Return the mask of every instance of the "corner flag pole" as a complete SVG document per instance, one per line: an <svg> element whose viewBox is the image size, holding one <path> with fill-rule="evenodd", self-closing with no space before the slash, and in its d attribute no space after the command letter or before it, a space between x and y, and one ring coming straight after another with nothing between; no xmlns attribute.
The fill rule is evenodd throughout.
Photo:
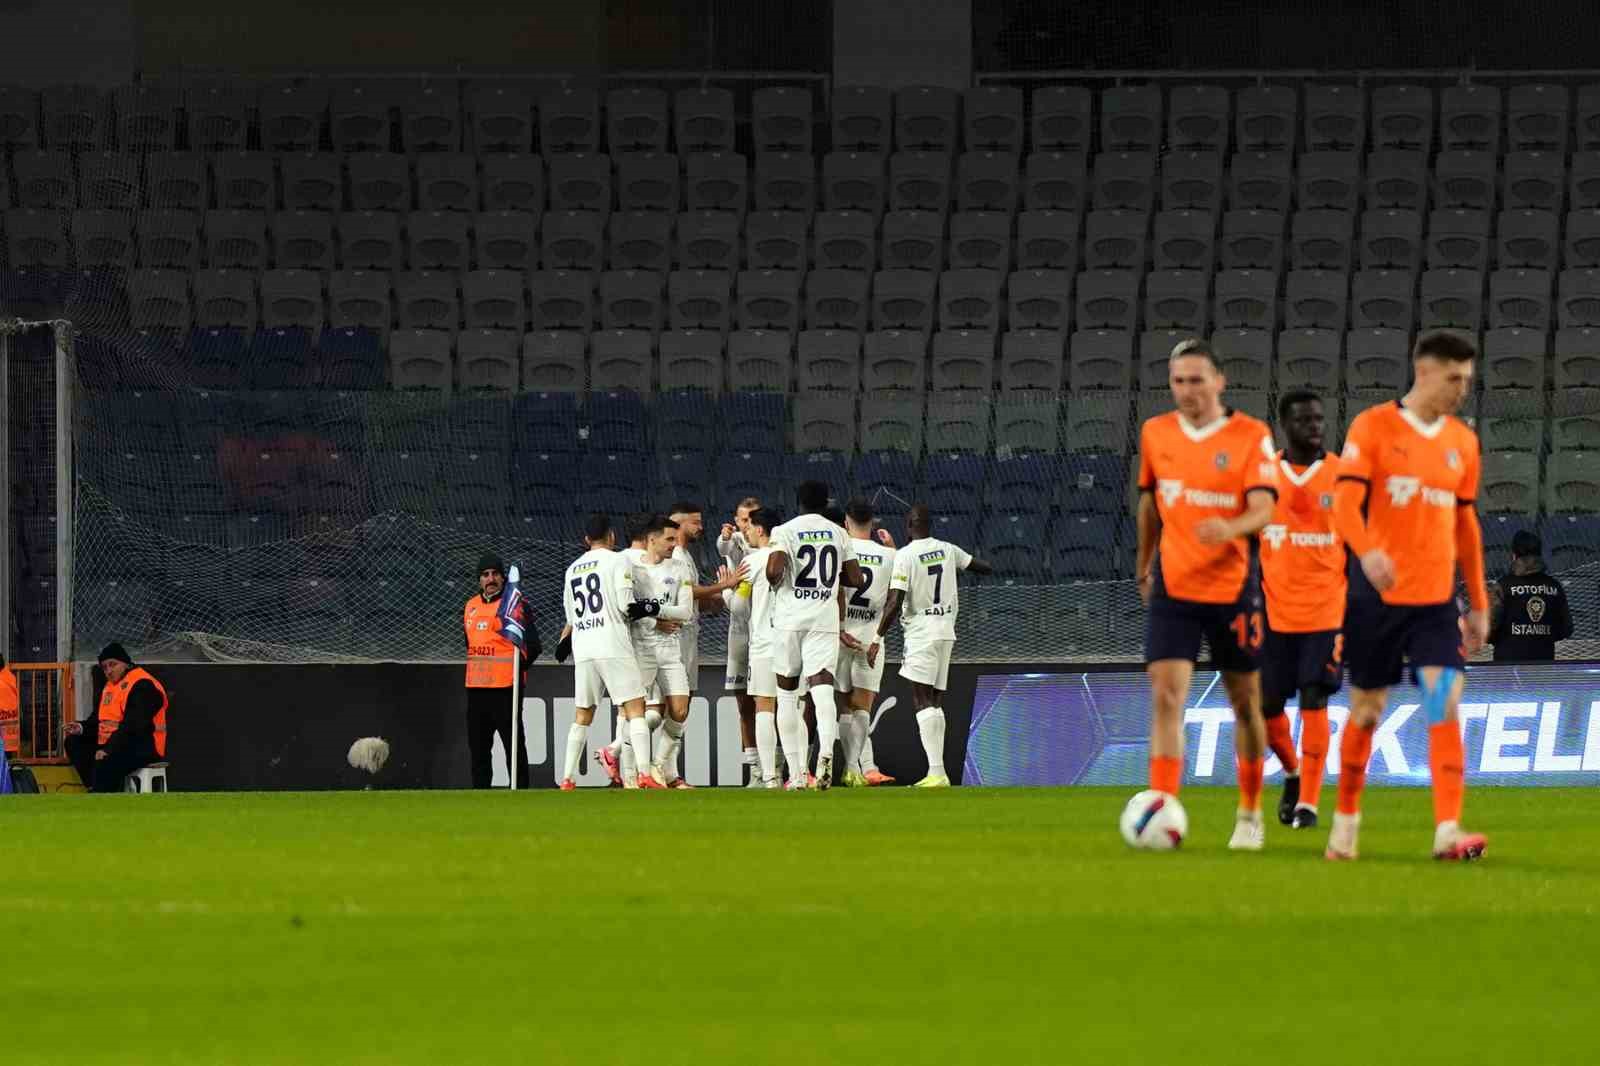
<svg viewBox="0 0 1600 1066"><path fill-rule="evenodd" d="M515 642L513 654L513 674L511 720L511 739L507 757L509 780L509 790L513 792L517 790L517 776L520 747L520 685L522 646L522 639ZM519 569L516 565L512 565L507 576L508 580L507 595L513 589L517 589L520 578Z"/></svg>

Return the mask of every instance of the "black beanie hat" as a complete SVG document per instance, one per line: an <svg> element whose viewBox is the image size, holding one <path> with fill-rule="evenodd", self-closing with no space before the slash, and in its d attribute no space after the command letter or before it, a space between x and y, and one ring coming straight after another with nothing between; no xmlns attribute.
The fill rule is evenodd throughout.
<svg viewBox="0 0 1600 1066"><path fill-rule="evenodd" d="M123 662L132 665L131 657L123 646L118 642L112 642L100 651L97 657L97 662L102 662L109 659Z"/></svg>
<svg viewBox="0 0 1600 1066"><path fill-rule="evenodd" d="M477 571L481 575L484 571L492 569L505 574L505 566L502 559L496 554L492 552L485 552L480 558Z"/></svg>

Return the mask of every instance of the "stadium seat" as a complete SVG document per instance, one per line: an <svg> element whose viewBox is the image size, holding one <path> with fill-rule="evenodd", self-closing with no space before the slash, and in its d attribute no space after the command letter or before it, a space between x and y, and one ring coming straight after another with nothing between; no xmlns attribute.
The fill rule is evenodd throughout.
<svg viewBox="0 0 1600 1066"><path fill-rule="evenodd" d="M130 277L128 289L131 321L135 328L184 332L189 330L192 321L187 272L146 268L134 271Z"/></svg>
<svg viewBox="0 0 1600 1066"><path fill-rule="evenodd" d="M949 246L951 269L983 268L1003 272L1009 271L1012 255L1011 220L1009 215L995 211L963 211L951 216ZM914 266L915 262L896 262L894 266ZM890 220L897 216L889 215L885 224L886 231ZM927 258L937 261L935 253ZM886 232L886 254L889 244ZM936 238L939 247L944 243Z"/></svg>
<svg viewBox="0 0 1600 1066"><path fill-rule="evenodd" d="M390 381L395 389L428 389L449 391L452 385L453 371L452 367L451 334L441 330L403 328L392 335L389 343Z"/></svg>
<svg viewBox="0 0 1600 1066"><path fill-rule="evenodd" d="M948 157L959 149L961 97L953 90L939 86L913 85L896 90L894 97L895 149L900 150L940 152Z"/></svg>
<svg viewBox="0 0 1600 1066"><path fill-rule="evenodd" d="M750 270L803 270L808 262L806 235L807 216L800 211L756 211L747 216L744 233L746 238L746 256Z"/></svg>
<svg viewBox="0 0 1600 1066"><path fill-rule="evenodd" d="M1283 260L1284 236L1284 216L1276 212L1252 210L1232 210L1224 215L1218 253L1220 268L1229 270L1248 269L1277 269Z"/></svg>
<svg viewBox="0 0 1600 1066"><path fill-rule="evenodd" d="M524 335L521 348L521 385L524 390L544 392L579 392L585 389L587 378L587 338L583 332L543 330Z"/></svg>
<svg viewBox="0 0 1600 1066"><path fill-rule="evenodd" d="M848 86L834 89L831 98L832 142L836 149L887 154L893 139L892 98L888 89L875 86Z"/></svg>
<svg viewBox="0 0 1600 1066"><path fill-rule="evenodd" d="M1085 220L1083 259L1085 268L1091 270L1105 270L1109 269L1140 270L1147 259L1147 237L1150 221L1149 215L1138 211L1114 210L1096 210L1090 212Z"/></svg>
<svg viewBox="0 0 1600 1066"><path fill-rule="evenodd" d="M1096 209L1137 211L1147 215L1153 210L1156 193L1156 160L1153 153L1105 151L1096 156L1092 176L1092 204Z"/></svg>
<svg viewBox="0 0 1600 1066"><path fill-rule="evenodd" d="M1553 347L1553 383L1558 393L1564 393L1600 381L1600 330L1585 328L1562 328L1556 332Z"/></svg>
<svg viewBox="0 0 1600 1066"><path fill-rule="evenodd" d="M196 212L204 209L210 202L211 184L205 157L198 152L172 152L147 158L145 170L144 207L149 208L181 209Z"/></svg>
<svg viewBox="0 0 1600 1066"><path fill-rule="evenodd" d="M601 391L591 383L592 391L582 399L580 407L580 435L586 425L589 452L636 453L646 451L648 442L640 427L647 425L643 394L633 390ZM645 358L648 359L648 348L644 348Z"/></svg>
<svg viewBox="0 0 1600 1066"><path fill-rule="evenodd" d="M1546 556L1553 572L1560 573L1591 566L1600 560L1600 516L1573 514L1567 514L1547 519L1542 525L1541 530Z"/></svg>
<svg viewBox="0 0 1600 1066"><path fill-rule="evenodd" d="M1392 148L1374 150L1367 158L1365 173L1365 202L1369 208L1396 208L1421 212L1427 209L1429 185L1425 156L1421 152ZM1485 209L1491 205L1469 202L1442 202L1441 206Z"/></svg>
<svg viewBox="0 0 1600 1066"><path fill-rule="evenodd" d="M40 142L38 95L31 90L20 86L7 85L0 88L0 148L37 148Z"/></svg>
<svg viewBox="0 0 1600 1066"><path fill-rule="evenodd" d="M467 327L481 329L503 329L512 330L519 334L526 328L528 317L522 274L508 270L475 270L461 275L463 316Z"/></svg>
<svg viewBox="0 0 1600 1066"><path fill-rule="evenodd" d="M140 185L140 166L137 156L110 151L80 154L77 159L78 188L77 205L84 208L98 208L128 211L139 207Z"/></svg>
<svg viewBox="0 0 1600 1066"><path fill-rule="evenodd" d="M282 196L284 208L293 211L304 210L327 211L339 210L343 201L343 180L337 155L308 153L287 153L279 158L279 167L282 178ZM270 183L258 180L246 188L270 187ZM267 202L249 207L271 209L276 205Z"/></svg>
<svg viewBox="0 0 1600 1066"><path fill-rule="evenodd" d="M617 205L621 210L663 212L674 216L682 207L681 180L677 155L649 153L620 155L616 162L616 189Z"/></svg>
<svg viewBox="0 0 1600 1066"><path fill-rule="evenodd" d="M757 153L790 152L811 153L813 145L813 101L810 89L802 86L786 85L761 88L751 94L751 136Z"/></svg>
<svg viewBox="0 0 1600 1066"><path fill-rule="evenodd" d="M478 213L474 216L471 227L473 235L473 261L481 269L513 270L526 272L537 267L539 250L536 234L537 216L530 211L510 210L492 210Z"/></svg>
<svg viewBox="0 0 1600 1066"><path fill-rule="evenodd" d="M664 315L663 297L664 277L654 271L611 271L603 272L600 279L599 296L599 317L602 328L611 331L642 331L653 334L660 330Z"/></svg>
<svg viewBox="0 0 1600 1066"><path fill-rule="evenodd" d="M178 93L170 87L153 83L120 86L113 94L118 144L126 150L151 151L171 151L176 147L179 126L177 114L181 101Z"/></svg>
<svg viewBox="0 0 1600 1066"><path fill-rule="evenodd" d="M63 213L46 209L14 208L4 212L4 225L9 261L13 266L50 268L60 270L67 268L72 251Z"/></svg>
<svg viewBox="0 0 1600 1066"><path fill-rule="evenodd" d="M416 160L415 175L418 207L426 211L446 211L473 212L480 209L481 200L476 160L470 156L434 152L419 155Z"/></svg>
<svg viewBox="0 0 1600 1066"><path fill-rule="evenodd" d="M1062 211L1077 215L1084 211L1090 199L1089 194L1087 156L1079 152L1046 152L1036 151L1027 157L1024 168L1023 189L1023 204L1026 209Z"/></svg>
<svg viewBox="0 0 1600 1066"><path fill-rule="evenodd" d="M987 462L981 452L961 452L943 449L936 438L929 442L940 450L929 454L922 467L922 497L936 515L974 517L981 511L983 486L987 475Z"/></svg>
<svg viewBox="0 0 1600 1066"><path fill-rule="evenodd" d="M1422 216L1414 211L1394 209L1377 209L1364 212L1361 217L1359 244L1360 251L1359 260L1362 269L1391 269L1415 272L1420 268L1423 248L1422 231Z"/></svg>
<svg viewBox="0 0 1600 1066"><path fill-rule="evenodd" d="M724 360L722 331L687 328L674 328L663 333L659 340L660 364L660 386L663 391L695 389L719 392L722 386ZM707 426L715 425L709 419L698 428L703 439Z"/></svg>
<svg viewBox="0 0 1600 1066"><path fill-rule="evenodd" d="M392 137L392 125L389 114L390 102L385 87L374 84L355 84L336 85L329 97L329 130L335 149L341 151L383 150L388 148Z"/></svg>
<svg viewBox="0 0 1600 1066"><path fill-rule="evenodd" d="M1048 516L1053 504L1050 487L1056 475L1057 460L1046 455L1024 455L1001 456L990 463L984 486L984 505L991 512Z"/></svg>
<svg viewBox="0 0 1600 1066"><path fill-rule="evenodd" d="M435 329L452 331L459 327L461 318L456 276L451 272L407 271L396 275L395 284L397 319L402 327L413 329ZM265 281L263 287L263 303L267 303Z"/></svg>
<svg viewBox="0 0 1600 1066"><path fill-rule="evenodd" d="M15 181L13 192L16 204L21 207L43 210L69 210L77 205L77 197L70 154L63 150L34 149L14 153L12 159Z"/></svg>
<svg viewBox="0 0 1600 1066"><path fill-rule="evenodd" d="M470 87L467 103L467 123L470 146L480 153L526 153L532 150L534 139L534 102L527 88L514 82L477 82Z"/></svg>
<svg viewBox="0 0 1600 1066"><path fill-rule="evenodd" d="M684 197L687 209L691 211L727 211L741 216L746 209L749 197L749 168L744 156L731 152L696 152L685 157Z"/></svg>
<svg viewBox="0 0 1600 1066"><path fill-rule="evenodd" d="M909 396L896 391L863 394L860 410L862 451L901 451L917 457L922 452L926 425L923 408L923 396L919 393Z"/></svg>
<svg viewBox="0 0 1600 1066"><path fill-rule="evenodd" d="M1556 416L1550 421L1551 447L1554 452L1574 452L1593 453L1600 449L1600 405L1589 404L1589 409L1578 413L1565 413L1569 408L1565 402L1571 397L1562 397L1557 400L1555 407Z"/></svg>
<svg viewBox="0 0 1600 1066"><path fill-rule="evenodd" d="M876 217L864 211L830 211L818 213L813 220L813 243L812 263L815 268L823 270L841 269L862 271L869 273L876 269Z"/></svg>
<svg viewBox="0 0 1600 1066"><path fill-rule="evenodd" d="M1559 279L1558 316L1561 329L1600 326L1600 270L1586 269L1568 269L1561 272Z"/></svg>
<svg viewBox="0 0 1600 1066"><path fill-rule="evenodd" d="M941 330L958 329L997 331L999 324L1001 309L1001 288L1004 275L997 271L979 268L944 271L940 276L938 286L938 325Z"/></svg>
<svg viewBox="0 0 1600 1066"><path fill-rule="evenodd" d="M1509 154L1501 164L1503 206L1509 210L1541 210L1559 214L1564 206L1567 189L1564 158L1558 154L1541 151L1520 151Z"/></svg>
<svg viewBox="0 0 1600 1066"><path fill-rule="evenodd" d="M1360 270L1353 277L1351 299L1351 325L1358 328L1383 327L1408 331L1412 328L1414 316L1414 278L1407 272L1375 270Z"/></svg>
<svg viewBox="0 0 1600 1066"><path fill-rule="evenodd" d="M1020 197L1021 183L1016 154L994 151L969 151L962 154L957 161L956 182L956 196L958 209L962 211L988 211L1001 212L1008 216L1016 212Z"/></svg>
<svg viewBox="0 0 1600 1066"><path fill-rule="evenodd" d="M798 211L808 216L815 210L817 199L817 168L810 154L782 153L770 153L757 156L754 171L753 198L755 208L762 211Z"/></svg>
<svg viewBox="0 0 1600 1066"><path fill-rule="evenodd" d="M1348 279L1343 271L1293 270L1286 275L1283 306L1284 326L1293 329L1312 329L1337 330L1342 328L1347 320Z"/></svg>
<svg viewBox="0 0 1600 1066"><path fill-rule="evenodd" d="M822 165L823 206L830 211L860 211L876 217L883 213L887 200L887 181L882 157L866 153L834 151L825 155Z"/></svg>
<svg viewBox="0 0 1600 1066"><path fill-rule="evenodd" d="M1571 126L1571 104L1569 88L1555 84L1524 83L1509 87L1506 106L1508 146L1511 151L1548 151L1564 155Z"/></svg>
<svg viewBox="0 0 1600 1066"><path fill-rule="evenodd" d="M432 152L454 152L462 149L461 110L460 92L453 83L441 80L402 87L393 100L400 117L400 131L403 148L407 153Z"/></svg>
<svg viewBox="0 0 1600 1066"><path fill-rule="evenodd" d="M1547 464L1544 493L1544 508L1547 514L1559 514L1571 512L1595 513L1600 511L1600 455L1590 452L1558 451L1551 455ZM1524 513L1531 513L1531 508L1520 509Z"/></svg>
<svg viewBox="0 0 1600 1066"><path fill-rule="evenodd" d="M1297 162L1297 181L1296 202L1301 210L1332 209L1354 212L1357 208L1361 194L1360 171L1360 157L1353 152L1324 150L1309 150L1300 156Z"/></svg>
<svg viewBox="0 0 1600 1066"><path fill-rule="evenodd" d="M1150 272L1145 278L1145 299L1143 320L1146 327L1152 329L1185 329L1199 334L1205 331L1209 316L1208 277L1205 272L1194 270L1163 270Z"/></svg>
<svg viewBox="0 0 1600 1066"><path fill-rule="evenodd" d="M1285 329L1278 337L1276 366L1279 393L1295 388L1315 390L1335 397L1340 379L1341 351L1341 329ZM1336 413L1336 401L1326 405L1335 409L1328 412L1330 417Z"/></svg>
<svg viewBox="0 0 1600 1066"><path fill-rule="evenodd" d="M350 155L346 160L346 171L349 185L350 207L358 211L387 211L406 212L412 210L414 205L412 173L406 159L400 155L384 152L363 152Z"/></svg>
<svg viewBox="0 0 1600 1066"><path fill-rule="evenodd" d="M1490 275L1489 322L1491 329L1510 327L1547 331L1551 324L1552 312L1552 276L1547 270L1501 269Z"/></svg>
<svg viewBox="0 0 1600 1066"><path fill-rule="evenodd" d="M1006 285L1007 305L1007 321L1013 329L1065 331L1072 319L1073 276L1065 270L1021 270L1011 274ZM1120 277L1123 272L1104 272Z"/></svg>
<svg viewBox="0 0 1600 1066"><path fill-rule="evenodd" d="M1214 213L1221 210L1223 194L1223 175L1221 159L1216 153L1207 151L1170 152L1162 159L1160 171L1161 207L1166 210L1200 210Z"/></svg>
<svg viewBox="0 0 1600 1066"><path fill-rule="evenodd" d="M857 434L856 398L854 393L836 392L812 392L800 394L795 400L793 450L797 452L828 451L841 451L848 454L855 450Z"/></svg>
<svg viewBox="0 0 1600 1066"><path fill-rule="evenodd" d="M1544 451L1545 426L1544 397L1526 390L1502 389L1486 392L1479 406L1475 425L1483 451L1510 452L1519 451L1540 454Z"/></svg>
<svg viewBox="0 0 1600 1066"><path fill-rule="evenodd" d="M1425 152L1432 146L1434 127L1434 92L1429 88L1413 85L1391 85L1376 87L1372 92L1371 123L1373 142L1378 149L1398 149Z"/></svg>
<svg viewBox="0 0 1600 1066"><path fill-rule="evenodd" d="M302 328L293 327L257 331L253 340L249 358L248 386L254 390L299 389L312 385L316 376L312 347L312 333Z"/></svg>
<svg viewBox="0 0 1600 1066"><path fill-rule="evenodd" d="M813 269L806 275L804 285L806 329L830 329L862 332L866 327L868 304L868 275L855 269Z"/></svg>
<svg viewBox="0 0 1600 1066"><path fill-rule="evenodd" d="M1160 146L1164 131L1162 90L1158 84L1113 86L1100 93L1100 140L1107 150L1128 152L1137 151L1152 152Z"/></svg>
<svg viewBox="0 0 1600 1066"><path fill-rule="evenodd" d="M757 391L787 392L793 379L793 364L789 336L782 332L740 329L730 334L728 341L728 387L734 392Z"/></svg>
<svg viewBox="0 0 1600 1066"><path fill-rule="evenodd" d="M879 513L903 514L917 497L917 462L915 457L899 451L872 451L855 458L850 477L854 492L867 498Z"/></svg>
<svg viewBox="0 0 1600 1066"><path fill-rule="evenodd" d="M192 278L194 318L197 326L203 329L232 327L247 332L254 330L257 323L258 309L254 275L248 271L220 269L207 269L195 273Z"/></svg>
<svg viewBox="0 0 1600 1066"><path fill-rule="evenodd" d="M1179 150L1212 153L1219 159L1228 142L1230 102L1226 88L1212 85L1183 84L1172 87L1168 101L1166 142Z"/></svg>
<svg viewBox="0 0 1600 1066"><path fill-rule="evenodd" d="M1273 361L1273 332L1266 328L1233 328L1216 331L1211 337L1233 398L1230 403L1245 410L1250 401L1243 392L1260 390L1263 396L1270 386Z"/></svg>
<svg viewBox="0 0 1600 1066"><path fill-rule="evenodd" d="M1103 514L1116 516L1127 512L1127 461L1119 451L1106 453L1078 452L1065 457L1056 476L1055 503L1064 515ZM1102 544L1102 551L1109 546L1110 540Z"/></svg>
<svg viewBox="0 0 1600 1066"><path fill-rule="evenodd" d="M1081 330L1072 334L1069 341L1068 378L1074 393L1096 389L1126 390L1130 382L1133 367L1132 340L1126 332L1111 330ZM1044 387L1059 388L1059 378Z"/></svg>
<svg viewBox="0 0 1600 1066"><path fill-rule="evenodd" d="M1489 260L1490 241L1489 236L1490 218L1487 212L1456 209L1436 209L1430 214L1426 242L1427 266L1431 268L1456 268L1478 270L1486 270Z"/></svg>
<svg viewBox="0 0 1600 1066"><path fill-rule="evenodd" d="M1280 148L1242 148L1232 156L1229 168L1229 206L1234 209L1258 209L1288 212L1293 186L1291 155ZM1287 135L1292 143L1292 129Z"/></svg>
<svg viewBox="0 0 1600 1066"><path fill-rule="evenodd" d="M742 452L733 450L721 454L716 463L715 481L718 492L718 501L725 513L731 513L741 499L752 496L765 500L779 499L785 479L781 461L776 455L766 452Z"/></svg>
<svg viewBox="0 0 1600 1066"><path fill-rule="evenodd" d="M1274 271L1220 271L1214 278L1214 319L1219 328L1275 331L1277 321L1277 276Z"/></svg>
<svg viewBox="0 0 1600 1066"><path fill-rule="evenodd" d="M1482 326L1484 277L1479 271L1429 270L1422 274L1419 297L1419 324L1422 329L1451 328L1476 332Z"/></svg>
<svg viewBox="0 0 1600 1066"><path fill-rule="evenodd" d="M404 247L401 241L398 215L389 211L358 211L341 213L338 222L339 260L345 268L387 270L397 270L403 266Z"/></svg>
<svg viewBox="0 0 1600 1066"><path fill-rule="evenodd" d="M991 513L983 524L981 556L991 563L995 574L987 581L998 584L1037 584L1043 581L1048 563L1047 551L1041 549L1045 543L1046 521L1041 516Z"/></svg>
<svg viewBox="0 0 1600 1066"><path fill-rule="evenodd" d="M675 255L678 266L683 269L736 272L739 266L741 254L739 217L730 211L690 211L679 215L677 220Z"/></svg>
<svg viewBox="0 0 1600 1066"><path fill-rule="evenodd" d="M325 390L368 390L382 388L385 382L385 370L380 339L376 332L362 328L334 328L323 330L317 342L317 358L320 365L320 383Z"/></svg>
<svg viewBox="0 0 1600 1066"><path fill-rule="evenodd" d="M1496 158L1492 153L1477 151L1445 151L1438 155L1434 164L1434 197L1439 206L1491 211L1495 209L1499 181Z"/></svg>
<svg viewBox="0 0 1600 1066"><path fill-rule="evenodd" d="M660 471L659 479L654 487L658 498L712 500L715 495L715 485L704 453L696 451L683 453L665 452L658 459Z"/></svg>
<svg viewBox="0 0 1600 1066"><path fill-rule="evenodd" d="M673 271L668 278L668 311L670 327L675 330L710 330L719 335L726 332L731 322L731 276L725 271L696 270L692 271ZM720 379L720 359L716 370Z"/></svg>
<svg viewBox="0 0 1600 1066"><path fill-rule="evenodd" d="M863 388L867 390L905 390L919 395L926 390L928 336L918 331L889 329L874 331L865 335L862 346L861 376Z"/></svg>
<svg viewBox="0 0 1600 1066"><path fill-rule="evenodd" d="M1348 390L1387 390L1393 395L1406 387L1410 376L1410 338L1407 330L1388 328L1357 328L1345 334L1345 383Z"/></svg>
<svg viewBox="0 0 1600 1066"><path fill-rule="evenodd" d="M716 423L716 402L714 396L701 390L669 391L664 390L655 403L655 433L657 446L665 452L709 454L713 438L706 433L706 427Z"/></svg>
<svg viewBox="0 0 1600 1066"><path fill-rule="evenodd" d="M1554 213L1535 210L1501 212L1497 224L1497 261L1502 268L1519 267L1551 271L1556 268L1561 248L1560 220Z"/></svg>
<svg viewBox="0 0 1600 1066"><path fill-rule="evenodd" d="M264 267L269 257L264 214L258 211L211 210L206 212L204 226L207 262L210 266L258 269Z"/></svg>
<svg viewBox="0 0 1600 1066"><path fill-rule="evenodd" d="M548 184L549 206L551 211L590 211L603 217L610 212L612 204L612 170L609 156L590 152L548 155Z"/></svg>
<svg viewBox="0 0 1600 1066"><path fill-rule="evenodd" d="M950 156L939 152L925 151L898 151L889 158L888 209L895 211L913 210L947 213L952 199Z"/></svg>
<svg viewBox="0 0 1600 1066"><path fill-rule="evenodd" d="M958 329L940 331L933 336L929 381L934 392L970 391L987 395L994 385L996 335L992 330L975 330Z"/></svg>
<svg viewBox="0 0 1600 1066"><path fill-rule="evenodd" d="M281 268L327 270L334 269L336 247L333 232L333 215L325 211L282 211L272 216L270 222L274 266Z"/></svg>
<svg viewBox="0 0 1600 1066"><path fill-rule="evenodd" d="M1153 268L1158 271L1177 270L1201 272L1208 277L1215 260L1214 237L1216 230L1216 215L1206 211L1177 210L1160 212L1155 216L1152 249Z"/></svg>
<svg viewBox="0 0 1600 1066"><path fill-rule="evenodd" d="M773 501L780 509L791 513L794 502L794 487L804 480L816 480L829 487L830 496L837 500L842 500L852 493L850 453L823 450L787 456L785 476L786 484L781 499Z"/></svg>
<svg viewBox="0 0 1600 1066"><path fill-rule="evenodd" d="M406 225L409 267L414 270L465 270L469 264L471 245L469 233L470 215L460 211L418 211L407 214Z"/></svg>
<svg viewBox="0 0 1600 1066"><path fill-rule="evenodd" d="M483 209L490 211L526 211L536 215L543 210L546 197L543 163L539 156L513 153L495 153L482 157L481 193Z"/></svg>
<svg viewBox="0 0 1600 1066"><path fill-rule="evenodd" d="M1093 137L1091 90L1078 86L1056 85L1040 85L1031 94L1030 142L1037 151L1087 152Z"/></svg>
<svg viewBox="0 0 1600 1066"><path fill-rule="evenodd" d="M1299 117L1299 95L1289 85L1251 85L1238 91L1234 99L1234 140L1243 152L1285 152L1294 148L1294 127Z"/></svg>
<svg viewBox="0 0 1600 1066"><path fill-rule="evenodd" d="M1329 270L1348 271L1352 261L1354 215L1349 212L1320 209L1297 211L1291 221L1290 254L1291 268L1299 270Z"/></svg>
<svg viewBox="0 0 1600 1066"><path fill-rule="evenodd" d="M1492 154L1499 150L1502 106L1500 91L1497 87L1476 84L1446 86L1439 94L1440 114L1440 141L1444 150L1467 149L1486 151Z"/></svg>
<svg viewBox="0 0 1600 1066"><path fill-rule="evenodd" d="M545 215L542 220L541 249L540 260L545 269L580 270L590 271L599 269L602 261L602 235L604 220L597 213L585 211L560 211Z"/></svg>
<svg viewBox="0 0 1600 1066"><path fill-rule="evenodd" d="M585 493L584 509L592 508L602 513L619 514L631 514L638 511L651 488L635 455L627 453L600 453L590 452L580 460L579 477Z"/></svg>
<svg viewBox="0 0 1600 1066"><path fill-rule="evenodd" d="M602 134L599 94L592 89L565 87L547 90L538 98L539 142L546 154L596 153L599 149Z"/></svg>
<svg viewBox="0 0 1600 1066"><path fill-rule="evenodd" d="M108 146L112 130L110 96L94 86L78 84L58 84L44 89L40 95L43 118L43 139L46 144L70 150L98 150Z"/></svg>
<svg viewBox="0 0 1600 1066"><path fill-rule="evenodd" d="M917 270L937 272L943 265L946 248L944 216L936 211L890 211L884 216L882 228L882 253L876 264L877 268L893 270Z"/></svg>
<svg viewBox="0 0 1600 1066"><path fill-rule="evenodd" d="M1122 576L1121 561L1115 552L1108 549L1115 543L1117 520L1110 516L1072 515L1050 524L1051 569L1056 580L1107 580Z"/></svg>
<svg viewBox="0 0 1600 1066"><path fill-rule="evenodd" d="M740 329L763 329L782 330L792 333L798 328L800 313L800 273L794 270L758 270L742 270L736 278L737 324Z"/></svg>
<svg viewBox="0 0 1600 1066"><path fill-rule="evenodd" d="M1563 242L1562 261L1566 267L1590 269L1600 266L1600 211L1572 211L1566 216L1562 229Z"/></svg>
<svg viewBox="0 0 1600 1066"><path fill-rule="evenodd" d="M1065 428L1065 445L1068 452L1129 454L1131 395L1127 391L1109 390L1105 391L1074 391L1067 405Z"/></svg>
<svg viewBox="0 0 1600 1066"><path fill-rule="evenodd" d="M1024 390L1060 391L1065 380L1063 335L1060 331L1023 329L1009 331L1003 336L1000 373L1000 386L1003 391Z"/></svg>
<svg viewBox="0 0 1600 1066"><path fill-rule="evenodd" d="M246 388L249 384L246 363L248 358L249 332L236 328L193 329L188 335L187 351L190 373L201 388L228 390Z"/></svg>
<svg viewBox="0 0 1600 1066"><path fill-rule="evenodd" d="M1057 269L1075 273L1078 268L1077 243L1080 217L1073 211L1031 210L1020 213L1017 222L1016 267L1020 269Z"/></svg>
<svg viewBox="0 0 1600 1066"><path fill-rule="evenodd" d="M1135 272L1114 270L1098 270L1081 272L1076 281L1076 304L1074 320L1079 328L1118 329L1131 332L1136 328L1140 281L1139 275Z"/></svg>
<svg viewBox="0 0 1600 1066"><path fill-rule="evenodd" d="M622 86L610 90L605 97L606 143L611 153L657 153L665 151L671 130L667 96L664 90L643 86Z"/></svg>
<svg viewBox="0 0 1600 1066"><path fill-rule="evenodd" d="M734 103L732 93L723 87L695 86L681 89L675 94L672 110L675 127L675 142L680 152L694 154L733 151L735 135Z"/></svg>
<svg viewBox="0 0 1600 1066"><path fill-rule="evenodd" d="M1481 456L1480 497L1482 501L1481 509L1489 513L1500 512L1535 515L1539 508L1539 458L1537 454L1509 452L1488 452Z"/></svg>
<svg viewBox="0 0 1600 1066"><path fill-rule="evenodd" d="M912 270L880 270L874 275L871 296L871 321L873 329L907 329L931 332L934 321L936 276L928 272Z"/></svg>

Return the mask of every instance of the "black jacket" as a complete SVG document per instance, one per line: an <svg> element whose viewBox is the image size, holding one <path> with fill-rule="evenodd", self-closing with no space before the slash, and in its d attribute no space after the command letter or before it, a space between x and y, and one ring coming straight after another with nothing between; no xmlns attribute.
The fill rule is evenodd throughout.
<svg viewBox="0 0 1600 1066"><path fill-rule="evenodd" d="M1554 659L1556 642L1570 637L1573 627L1565 589L1559 580L1541 571L1499 578L1500 603L1489 638L1496 662L1521 662L1550 661Z"/></svg>

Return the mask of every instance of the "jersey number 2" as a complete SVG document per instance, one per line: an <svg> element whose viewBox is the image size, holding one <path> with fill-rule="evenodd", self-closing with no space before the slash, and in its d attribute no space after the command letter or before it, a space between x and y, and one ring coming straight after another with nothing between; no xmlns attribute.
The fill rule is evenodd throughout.
<svg viewBox="0 0 1600 1066"><path fill-rule="evenodd" d="M871 604L866 596L873 582L873 570L867 567L862 567L862 574L865 580L860 588L853 590L849 603L850 606L861 608L870 608Z"/></svg>

